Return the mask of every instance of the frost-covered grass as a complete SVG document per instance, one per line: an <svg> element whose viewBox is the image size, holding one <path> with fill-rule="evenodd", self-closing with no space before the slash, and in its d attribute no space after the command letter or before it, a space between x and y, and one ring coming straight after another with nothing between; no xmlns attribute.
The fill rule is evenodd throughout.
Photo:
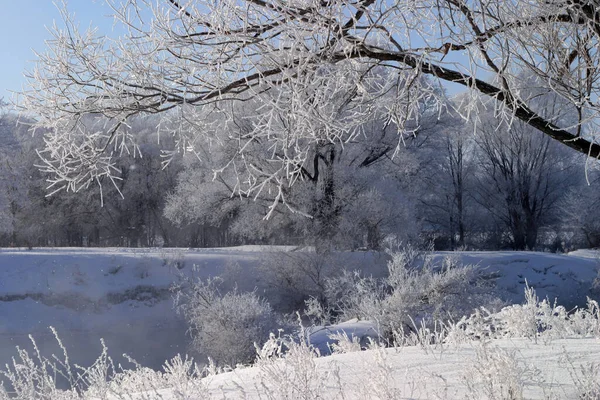
<svg viewBox="0 0 600 400"><path fill-rule="evenodd" d="M439 323L434 331L428 330L412 332L409 339L389 349L371 340L365 352L356 340L343 333L335 333L336 344L330 357L319 357L319 352L303 338L293 340L274 336L264 347L254 367L235 371L213 377L208 386L211 396L233 398L291 398L314 399L320 398L359 399L453 399L459 398L478 399L598 399L600 395L600 346L598 304L590 300L588 308L569 314L562 313L562 307L550 305L546 300L540 302L532 289L528 289L526 304L506 307L482 320L479 312L456 323ZM532 325L516 323L515 315L530 315L530 322L539 329L533 334L531 330ZM283 348L288 351L272 351Z"/></svg>
<svg viewBox="0 0 600 400"><path fill-rule="evenodd" d="M19 357L14 359L0 373L5 385L0 388L0 399L38 399L57 400L92 399L159 399L165 396L170 399L201 399L208 395L207 382L201 379L208 374L208 369L201 370L192 360L179 355L165 362L162 372L143 367L132 360L136 367L132 369L124 369L115 363L107 353L107 349L102 341L103 351L90 367L83 367L71 362L67 351L54 329L51 329L62 351L61 355L48 358L41 355L34 339L32 337L33 354L18 348Z"/></svg>
<svg viewBox="0 0 600 400"><path fill-rule="evenodd" d="M463 265L457 258L449 256L443 258L439 264L435 264L429 256L410 248L399 251L392 252L387 266L388 272L384 278L363 277L357 272L345 272L339 276L326 280L325 300L330 314L334 314L338 320L354 319L375 321L381 339L392 340L394 330L412 331L424 324L430 324L440 319L457 318L466 315L479 306L494 306L502 302L494 293L495 286L473 265ZM314 314L315 304L313 300L309 304L308 314Z"/></svg>

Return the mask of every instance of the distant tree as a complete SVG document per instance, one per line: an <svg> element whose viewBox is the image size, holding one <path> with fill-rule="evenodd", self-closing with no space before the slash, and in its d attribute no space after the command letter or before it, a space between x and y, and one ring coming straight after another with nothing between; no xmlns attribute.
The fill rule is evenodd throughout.
<svg viewBox="0 0 600 400"><path fill-rule="evenodd" d="M440 124L436 133L431 135L427 143L420 149L419 156L421 163L419 176L424 184L419 189L419 211L426 224L435 232L448 242L447 246L451 249L465 246L467 233L475 222L472 218L475 205L472 200L474 185L474 142L468 124L457 115L445 119L445 124Z"/></svg>
<svg viewBox="0 0 600 400"><path fill-rule="evenodd" d="M40 163L36 151L43 147L43 135L41 131L31 132L31 121L16 114L6 113L0 116L0 239L1 245L26 246L38 245L67 246L101 245L148 246L175 244L184 238L176 236L172 224L162 215L167 194L175 187L175 176L180 170L174 161L171 168L165 171L161 170L161 149L156 143L152 119L130 119L128 127L138 135L138 146L144 150L144 157L131 158L124 154L115 159L115 167L122 171L120 179L115 181L116 185L92 186L82 193L64 193L60 196L48 196L48 176L34 165ZM103 125L103 120L87 116L80 121L89 129L100 129Z"/></svg>
<svg viewBox="0 0 600 400"><path fill-rule="evenodd" d="M475 139L478 148L476 200L495 218L501 229L509 233L509 243L515 250L536 249L540 228L549 223L551 218L556 216L557 206L570 187L577 184L575 167L576 163L572 153L566 152L553 141L522 122L515 122L511 124L499 124L489 115L489 121L480 123Z"/></svg>
<svg viewBox="0 0 600 400"><path fill-rule="evenodd" d="M131 119L128 123L128 129L137 136L136 150L140 155L132 159L125 154L118 158L114 166L120 170L119 179L114 186L108 185L104 187L105 206L98 209L99 223L113 243L126 246L143 246L172 245L176 243L175 230L170 222L163 216L163 212L168 194L174 190L181 165L178 161L172 163L171 168L163 169L162 165L164 158L160 146L157 142L156 131L157 120L151 117ZM162 137L164 146L170 141L171 137Z"/></svg>
<svg viewBox="0 0 600 400"><path fill-rule="evenodd" d="M23 225L22 218L30 204L29 192L31 175L36 169L33 165L37 159L35 153L33 144L34 140L27 132L28 128L28 120L20 121L18 116L9 112L2 113L0 108L0 233L5 236L4 245L22 245L29 234L24 231L32 231Z"/></svg>
<svg viewBox="0 0 600 400"><path fill-rule="evenodd" d="M571 188L564 198L561 205L564 211L561 215L560 220L565 236L570 237L571 246L591 248L596 248L600 247L600 196L597 189L599 166L596 160L592 160L586 168L587 180L578 185Z"/></svg>

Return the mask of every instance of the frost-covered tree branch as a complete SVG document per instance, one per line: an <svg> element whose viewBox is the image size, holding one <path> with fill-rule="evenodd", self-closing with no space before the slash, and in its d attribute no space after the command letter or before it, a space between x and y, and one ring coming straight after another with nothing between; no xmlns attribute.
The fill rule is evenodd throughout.
<svg viewBox="0 0 600 400"><path fill-rule="evenodd" d="M47 52L39 55L37 67L29 76L30 89L22 95L21 107L36 117L38 126L53 129L46 134L46 149L41 152L44 168L55 176L52 186L76 191L105 177L114 178L112 154L130 151L135 154L135 138L128 133L127 122L133 114L161 114L158 132L175 135L178 146L168 154L194 150L196 143L218 141L217 131L224 130L234 119L225 106L230 100L245 101L256 99L264 104L253 118L252 129L240 138L237 152L224 167L234 170L243 163L245 173L234 188L237 193L251 196L272 189L277 202L286 204L285 189L299 179L306 179L311 161L309 149L330 143L343 146L357 136L368 121L382 120L399 131L397 146L419 126L420 111L426 103L442 110L446 105L440 85L449 81L471 90L466 103L475 103L480 93L495 98L496 113L504 123L519 119L561 143L592 157L600 157L600 145L596 143L600 105L599 68L600 8L591 2L576 0L531 1L465 0L390 1L384 0L225 0L221 1L113 0L108 2L125 33L116 39L92 31L82 32L63 7L64 27L56 27ZM535 97L553 92L565 101L564 113L578 115L576 120L566 124L561 113L546 116L536 106ZM258 142L264 148L270 166L267 170L249 162L247 149ZM83 116L102 116L105 126L92 130L80 126ZM476 109L466 104L461 110Z"/></svg>

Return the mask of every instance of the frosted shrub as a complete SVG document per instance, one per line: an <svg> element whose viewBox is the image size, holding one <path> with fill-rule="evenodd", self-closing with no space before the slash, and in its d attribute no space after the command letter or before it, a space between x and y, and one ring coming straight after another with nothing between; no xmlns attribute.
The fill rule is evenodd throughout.
<svg viewBox="0 0 600 400"><path fill-rule="evenodd" d="M261 398L274 399L299 399L312 400L324 398L325 389L337 388L340 394L342 390L339 375L339 369L336 367L325 369L317 367L315 360L319 355L318 349L311 346L302 334L297 338L285 337L272 335L259 352L256 364L260 371L259 375Z"/></svg>
<svg viewBox="0 0 600 400"><path fill-rule="evenodd" d="M498 332L510 337L525 337L537 341L538 334L552 328L555 323L560 324L567 319L567 315L566 310L562 307L550 304L547 299L540 302L533 288L526 286L525 293L525 304L521 305L514 305L505 307L492 317L492 322Z"/></svg>
<svg viewBox="0 0 600 400"><path fill-rule="evenodd" d="M362 347L359 337L355 336L349 337L346 331L341 331L328 335L329 339L334 341L329 345L332 354L343 354L362 351Z"/></svg>
<svg viewBox="0 0 600 400"><path fill-rule="evenodd" d="M5 387L0 388L0 399L5 400L11 399L28 400L32 399L49 400L70 400L79 398L77 390L73 389L67 390L62 390L58 388L56 379L57 375L55 365L46 360L32 358L24 349L18 349L18 353L19 361L14 360L11 366L6 365L6 370L0 372L3 377L3 384L9 384L13 387L10 394Z"/></svg>
<svg viewBox="0 0 600 400"><path fill-rule="evenodd" d="M408 397L410 396L402 396L402 391L395 386L394 377L398 372L390 361L384 346L371 340L368 349L372 351L373 355L373 359L366 362L362 366L367 372L365 382L361 382L358 387L358 391L361 399L395 400Z"/></svg>
<svg viewBox="0 0 600 400"><path fill-rule="evenodd" d="M11 365L5 365L6 369L0 371L0 381L4 384L4 377L12 388L10 396L5 387L0 387L0 399L5 400L11 399L28 400L32 399L49 400L70 400L79 398L78 393L82 386L82 382L72 369L67 352L55 330L51 329L63 353L62 360L55 356L51 359L42 356L33 337L29 335L33 348L33 356L24 349L17 347L18 358L13 358ZM68 388L64 390L59 389L57 385L57 379L66 380Z"/></svg>
<svg viewBox="0 0 600 400"><path fill-rule="evenodd" d="M218 280L202 281L198 280L185 289L180 289L177 293L176 302L179 311L183 313L190 325L193 338L193 345L195 350L211 359L218 365L227 365L234 366L239 363L251 363L255 357L254 343L263 344L269 337L269 332L277 330L277 321L276 316L268 303L253 292L247 293L239 293L235 290L222 294L218 288Z"/></svg>
<svg viewBox="0 0 600 400"><path fill-rule="evenodd" d="M61 357L53 355L49 358L42 356L34 339L30 336L33 347L33 356L23 349L18 348L18 357L13 359L12 363L0 371L0 400L12 399L23 400L77 400L81 399L106 400L148 400L162 398L165 391L170 392L169 399L177 400L207 398L207 381L200 379L209 375L208 370L200 370L193 360L186 357L177 356L164 364L163 371L156 371L143 367L131 359L135 368L128 370L114 364L103 341L101 354L89 368L71 364L67 352L55 330L51 329L63 353ZM58 380L63 389L59 388Z"/></svg>
<svg viewBox="0 0 600 400"><path fill-rule="evenodd" d="M591 289L591 293L597 298L600 300L600 268L598 268L597 276L594 278Z"/></svg>
<svg viewBox="0 0 600 400"><path fill-rule="evenodd" d="M594 362L582 363L575 359L563 348L563 353L559 361L562 367L567 369L574 385L576 395L579 400L600 400L600 363Z"/></svg>
<svg viewBox="0 0 600 400"><path fill-rule="evenodd" d="M526 302L521 305L510 305L495 313L489 311L483 307L477 310L469 317L465 316L455 323L447 323L448 333L445 341L460 343L473 339L528 338L536 342L540 339L546 341L557 338L580 337L600 337L600 309L597 302L588 298L587 308L578 309L570 313L562 306L550 303L547 299L540 301L534 289L527 286L525 290Z"/></svg>
<svg viewBox="0 0 600 400"><path fill-rule="evenodd" d="M484 307L475 310L469 317L464 316L456 322L450 321L446 324L447 332L444 341L448 343L458 344L465 343L473 339L480 340L488 339L493 337L495 333L495 329L490 322L490 312L485 308Z"/></svg>
<svg viewBox="0 0 600 400"><path fill-rule="evenodd" d="M326 292L327 302L336 313L339 320L345 320L352 319L380 321L385 318L385 312L382 305L385 299L388 295L382 281L369 277L362 277L358 271L353 272L344 271L340 276L327 281Z"/></svg>
<svg viewBox="0 0 600 400"><path fill-rule="evenodd" d="M600 364L596 363L588 363L584 365L580 365L576 366L573 361L569 359L568 354L566 354L567 361L570 374L577 392L578 398L582 400L600 400Z"/></svg>
<svg viewBox="0 0 600 400"><path fill-rule="evenodd" d="M536 378L537 371L529 367L521 360L516 351L510 351L504 350L498 347L493 347L483 344L476 349L476 360L467 370L463 380L467 388L467 399L480 400L484 399L491 400L518 400L523 399L524 382L528 379Z"/></svg>
<svg viewBox="0 0 600 400"><path fill-rule="evenodd" d="M493 300L492 296L483 288L481 280L474 267L459 264L451 257L444 258L440 266L434 265L431 259L409 247L408 249L391 253L391 259L388 264L388 275L384 280L361 276L357 273L345 273L338 277L328 280L326 294L331 307L338 312L340 320L355 318L374 321L378 324L382 335L391 338L394 331L412 332L424 322L433 324L436 319L457 318L470 313L476 308Z"/></svg>
<svg viewBox="0 0 600 400"><path fill-rule="evenodd" d="M598 302L587 297L587 309L579 309L569 317L570 328L574 333L580 336L592 336L600 339L600 306Z"/></svg>
<svg viewBox="0 0 600 400"><path fill-rule="evenodd" d="M178 355L172 359L165 362L162 371L155 371L135 363L135 369L129 370L120 370L109 382L92 385L85 391L85 398L129 400L151 400L165 398L163 395L168 391L169 395L167 398L175 400L184 400L208 397L207 382L200 379L207 376L207 371L199 368L190 358Z"/></svg>
<svg viewBox="0 0 600 400"><path fill-rule="evenodd" d="M384 306L397 322L406 323L406 313L416 318L428 316L432 319L450 316L459 316L474 309L489 300L487 295L480 286L475 268L470 265L460 265L455 259L445 256L440 267L433 265L429 259L425 258L423 267L417 267L405 264L403 257L394 255L388 266L390 274L387 280L392 292L386 299Z"/></svg>
<svg viewBox="0 0 600 400"><path fill-rule="evenodd" d="M332 314L333 310L321 301L313 297L312 297L305 301L305 305L304 314L314 325L326 325L330 323L333 319Z"/></svg>

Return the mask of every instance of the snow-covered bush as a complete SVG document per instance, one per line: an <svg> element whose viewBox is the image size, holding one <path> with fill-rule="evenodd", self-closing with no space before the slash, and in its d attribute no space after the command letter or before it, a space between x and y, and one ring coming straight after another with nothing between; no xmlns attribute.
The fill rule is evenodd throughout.
<svg viewBox="0 0 600 400"><path fill-rule="evenodd" d="M591 294L599 300L600 300L600 266L598 269L597 276L594 278L591 289Z"/></svg>
<svg viewBox="0 0 600 400"><path fill-rule="evenodd" d="M359 383L358 390L361 399L370 399L393 400L410 397L394 384L394 377L398 372L389 359L389 355L384 346L374 341L370 341L368 349L374 353L373 359L365 362L363 367L367 371L367 377L366 382Z"/></svg>
<svg viewBox="0 0 600 400"><path fill-rule="evenodd" d="M530 380L536 375L536 370L532 370L518 355L516 351L507 351L498 347L491 347L485 344L483 344L476 348L476 358L474 363L468 368L464 377L463 381L467 389L467 399L476 400L486 399L487 400L522 400L525 381Z"/></svg>
<svg viewBox="0 0 600 400"><path fill-rule="evenodd" d="M577 392L578 398L582 400L596 400L600 399L600 363L590 363L584 364L578 363L565 351L563 355L562 363L566 364Z"/></svg>
<svg viewBox="0 0 600 400"><path fill-rule="evenodd" d="M460 264L452 257L443 258L441 265L436 265L431 258L411 248L391 252L391 259L388 264L388 276L383 279L362 276L358 273L343 272L340 276L327 280L326 295L329 306L338 313L338 319L343 320L355 318L376 322L383 336L391 339L394 331L401 330L407 332L414 331L421 321L428 323L441 319L457 318L470 313L479 306L491 304L495 299L474 267Z"/></svg>
<svg viewBox="0 0 600 400"><path fill-rule="evenodd" d="M341 331L328 335L329 339L334 341L329 345L332 354L343 354L361 351L363 350L361 343L360 337L356 336L349 336L347 332Z"/></svg>
<svg viewBox="0 0 600 400"><path fill-rule="evenodd" d="M254 361L255 355L254 343L261 344L268 340L270 332L277 330L278 324L276 316L268 302L260 298L254 292L240 293L235 289L226 293L221 293L218 287L219 280L214 279L205 281L197 280L184 289L180 287L176 297L176 305L190 323L193 340L193 347L195 351L207 356L218 365L225 365L234 366L240 363L250 363Z"/></svg>
<svg viewBox="0 0 600 400"><path fill-rule="evenodd" d="M33 337L28 335L33 347L33 355L24 349L17 347L17 357L12 359L12 364L5 364L5 369L0 371L0 400L12 399L25 400L35 399L46 400L69 400L80 399L79 394L85 386L85 375L82 368L71 365L67 351L54 328L49 327L63 353L61 357L54 355L52 359L42 356L40 351ZM98 360L106 360L104 351ZM59 379L67 389L60 389ZM103 342L103 349L106 349Z"/></svg>
<svg viewBox="0 0 600 400"><path fill-rule="evenodd" d="M464 316L457 322L446 324L447 332L446 341L450 342L459 343L474 339L483 340L505 338L528 338L536 342L540 339L544 341L561 338L576 337L600 337L600 309L597 302L588 298L587 308L582 308L569 312L562 306L550 302L546 299L540 301L534 289L528 286L524 289L526 300L524 304L507 306L494 313L482 307L468 317Z"/></svg>
<svg viewBox="0 0 600 400"><path fill-rule="evenodd" d="M90 379L90 386L84 393L84 398L130 400L146 400L163 399L168 391L169 399L178 400L208 398L207 382L201 379L211 374L208 369L202 369L189 358L178 355L172 359L165 362L162 371L156 371L142 366L134 362L136 368L129 370L121 370L105 382L101 380L95 382Z"/></svg>

